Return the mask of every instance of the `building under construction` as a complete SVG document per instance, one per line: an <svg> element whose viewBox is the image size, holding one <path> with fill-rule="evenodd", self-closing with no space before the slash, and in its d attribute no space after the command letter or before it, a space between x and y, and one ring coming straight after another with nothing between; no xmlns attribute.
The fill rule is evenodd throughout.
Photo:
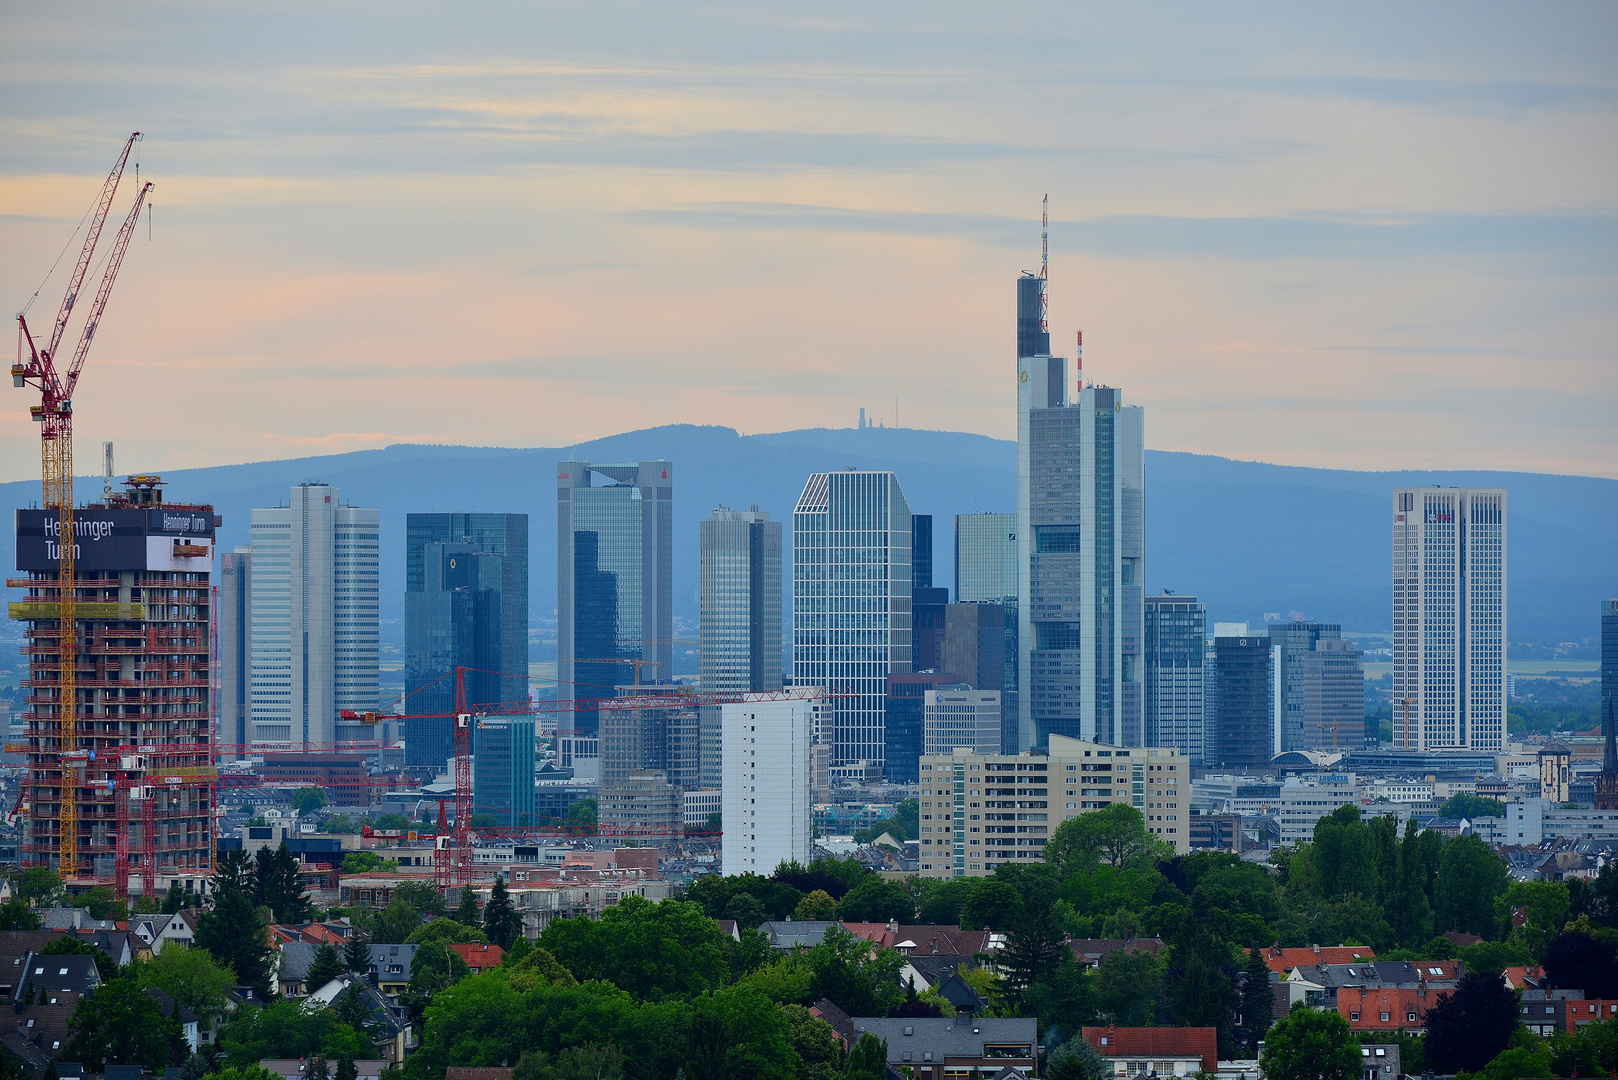
<svg viewBox="0 0 1618 1080"><path fill-rule="evenodd" d="M59 869L68 851L70 880L116 882L120 893L144 879L133 891L206 872L212 863L211 815L210 584L216 517L210 505L164 503L160 478L139 476L128 478L125 492L73 510L76 633L76 716L64 750L61 707L62 653L59 588L61 538L57 510L17 510L17 570L27 575L7 583L28 590L26 599L10 604L10 617L24 621L30 667L25 686L29 774L21 794L25 809L21 864ZM69 767L69 784L63 785L63 764Z"/></svg>

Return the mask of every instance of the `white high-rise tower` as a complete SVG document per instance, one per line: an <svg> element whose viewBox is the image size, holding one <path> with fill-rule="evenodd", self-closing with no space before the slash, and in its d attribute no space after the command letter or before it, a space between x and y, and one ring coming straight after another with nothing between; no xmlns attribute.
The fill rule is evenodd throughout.
<svg viewBox="0 0 1618 1080"><path fill-rule="evenodd" d="M339 723L339 710L374 711L378 705L379 621L379 511L343 505L338 488L316 483L292 486L288 506L252 510L251 651L251 740L256 750L330 750L338 743L376 738L375 725Z"/></svg>
<svg viewBox="0 0 1618 1080"><path fill-rule="evenodd" d="M1396 490L1393 500L1393 524L1394 742L1395 748L1501 750L1505 739L1506 515L1506 492L1502 489L1427 488Z"/></svg>

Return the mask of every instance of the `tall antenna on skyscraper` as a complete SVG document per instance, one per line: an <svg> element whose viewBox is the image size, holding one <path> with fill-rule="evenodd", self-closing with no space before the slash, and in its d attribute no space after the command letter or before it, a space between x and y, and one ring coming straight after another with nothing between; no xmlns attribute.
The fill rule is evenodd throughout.
<svg viewBox="0 0 1618 1080"><path fill-rule="evenodd" d="M1042 199L1042 260L1040 274L1040 329L1042 333L1048 333L1048 299L1047 295L1048 283L1048 192Z"/></svg>

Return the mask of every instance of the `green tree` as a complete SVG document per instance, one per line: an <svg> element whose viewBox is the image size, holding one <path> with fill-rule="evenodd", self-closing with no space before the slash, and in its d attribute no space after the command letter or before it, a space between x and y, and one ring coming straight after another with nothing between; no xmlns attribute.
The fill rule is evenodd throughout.
<svg viewBox="0 0 1618 1080"><path fill-rule="evenodd" d="M236 980L234 971L216 961L212 955L200 949L166 948L150 960L133 964L131 973L141 989L157 989L168 995L210 1025L225 1015Z"/></svg>
<svg viewBox="0 0 1618 1080"><path fill-rule="evenodd" d="M1472 1080L1521 1080L1532 1077L1546 1077L1560 1074L1553 1072L1552 1059L1552 1042L1545 1039L1540 1046L1524 1046L1508 1047L1479 1070L1468 1074Z"/></svg>
<svg viewBox="0 0 1618 1080"><path fill-rule="evenodd" d="M524 932L522 916L513 907L503 876L497 875L484 911L484 929L491 943L506 949Z"/></svg>
<svg viewBox="0 0 1618 1080"><path fill-rule="evenodd" d="M401 896L394 895L387 907L376 913L370 918L370 940L377 944L400 944L405 942L422 926L420 917L413 906Z"/></svg>
<svg viewBox="0 0 1618 1080"><path fill-rule="evenodd" d="M294 812L300 816L322 808L327 805L328 800L325 791L318 787L303 787L294 793L291 805Z"/></svg>
<svg viewBox="0 0 1618 1080"><path fill-rule="evenodd" d="M840 1064L842 1048L835 1031L823 1020L811 1014L808 1008L795 1004L785 1004L779 1007L786 1024L787 1037L801 1064L798 1075L804 1080L831 1080L841 1075Z"/></svg>
<svg viewBox="0 0 1618 1080"><path fill-rule="evenodd" d="M80 999L67 1026L68 1040L62 1057L84 1063L87 1071L103 1072L107 1064L137 1064L159 1071L177 1058L182 1041L178 1022L164 1018L159 1001L142 990L134 978L119 978L102 985Z"/></svg>
<svg viewBox="0 0 1618 1080"><path fill-rule="evenodd" d="M1112 1069L1081 1036L1075 1035L1052 1051L1048 1059L1044 1075L1047 1080L1110 1080Z"/></svg>
<svg viewBox="0 0 1618 1080"><path fill-rule="evenodd" d="M1522 911L1526 920L1518 931L1535 957L1543 957L1545 948L1566 923L1570 905L1569 891L1563 883L1547 881L1534 882L1511 882L1495 900L1496 921L1505 933L1511 933L1515 912Z"/></svg>
<svg viewBox="0 0 1618 1080"><path fill-rule="evenodd" d="M566 820L571 823L592 825L597 824L597 800L592 797L575 801L568 808L566 814Z"/></svg>
<svg viewBox="0 0 1618 1080"><path fill-rule="evenodd" d="M894 921L903 924L911 923L915 915L915 903L902 882L886 880L873 874L862 881L847 893L838 904L838 913L843 920L853 922L885 922Z"/></svg>
<svg viewBox="0 0 1618 1080"><path fill-rule="evenodd" d="M1258 948L1251 948L1243 972L1243 987L1241 997L1241 1008L1243 1024L1247 1032L1247 1049L1249 1054L1256 1054L1258 1045L1273 1022L1274 999L1269 968Z"/></svg>
<svg viewBox="0 0 1618 1080"><path fill-rule="evenodd" d="M443 944L485 944L489 942L488 935L479 928L465 925L449 918L438 918L420 927L408 936L407 942L417 944L436 942Z"/></svg>
<svg viewBox="0 0 1618 1080"><path fill-rule="evenodd" d="M481 928L482 921L474 891L464 886L461 891L457 906L452 918L466 926Z"/></svg>
<svg viewBox="0 0 1618 1080"><path fill-rule="evenodd" d="M792 916L795 921L824 921L836 919L837 914L837 903L829 893L822 889L816 889L805 896L798 904Z"/></svg>
<svg viewBox="0 0 1618 1080"><path fill-rule="evenodd" d="M922 925L960 926L962 910L974 891L975 879L963 878L926 881L917 902L917 919Z"/></svg>
<svg viewBox="0 0 1618 1080"><path fill-rule="evenodd" d="M867 1032L862 1034L857 1042L850 1048L844 1064L844 1077L848 1080L884 1080L887 1073L887 1041Z"/></svg>
<svg viewBox="0 0 1618 1080"><path fill-rule="evenodd" d="M253 891L253 865L241 848L233 848L225 853L216 870L213 886L215 894L232 891L242 893L251 899Z"/></svg>
<svg viewBox="0 0 1618 1080"><path fill-rule="evenodd" d="M79 894L75 899L76 905L83 908L95 919L120 921L126 921L130 915L126 906L111 889L105 886L95 886Z"/></svg>
<svg viewBox="0 0 1618 1080"><path fill-rule="evenodd" d="M334 1073L333 1080L357 1080L358 1074L357 1066L354 1057L350 1054L345 1053L340 1056Z"/></svg>
<svg viewBox="0 0 1618 1080"><path fill-rule="evenodd" d="M303 923L313 918L313 905L298 875L299 863L283 840L276 849L261 848L257 854L253 875L253 893L257 904L270 907L277 923Z"/></svg>
<svg viewBox="0 0 1618 1080"><path fill-rule="evenodd" d="M1072 952L1066 946L1064 935L1054 916L1052 895L1041 890L1033 892L1020 905L1010 924L1005 947L997 963L1003 976L1005 996L1015 1009L1020 1009L1026 994L1034 985L1046 981L1062 961L1073 962Z"/></svg>
<svg viewBox="0 0 1618 1080"><path fill-rule="evenodd" d="M218 1044L228 1060L250 1062L271 1058L306 1058L319 1052L323 1042L336 1026L335 1018L329 1010L311 1011L294 1001L279 1000L261 1008L243 1007L219 1029Z"/></svg>
<svg viewBox="0 0 1618 1080"><path fill-rule="evenodd" d="M805 956L811 974L807 996L811 1002L825 996L852 1016L883 1016L903 999L898 974L905 961L894 949L872 950L869 943L838 927L832 927L819 944L809 949Z"/></svg>
<svg viewBox="0 0 1618 1080"><path fill-rule="evenodd" d="M686 997L723 986L728 979L721 930L695 904L671 900L656 904L632 895L604 911L599 919L575 918L554 920L540 937L539 944L581 981L597 979L612 982L640 1000L658 1000L671 996Z"/></svg>
<svg viewBox="0 0 1618 1080"><path fill-rule="evenodd" d="M1426 1051L1429 1064L1440 1072L1477 1071L1506 1048L1512 1033L1519 1025L1518 995L1506 987L1497 976L1475 971L1470 971L1458 981L1454 992L1441 998L1426 1013Z"/></svg>
<svg viewBox="0 0 1618 1080"><path fill-rule="evenodd" d="M45 867L36 867L23 871L14 878L13 895L30 906L39 907L54 906L65 898L65 888L59 874Z"/></svg>
<svg viewBox="0 0 1618 1080"><path fill-rule="evenodd" d="M1492 928L1495 898L1506 891L1508 876L1505 861L1493 852L1480 837L1468 835L1451 839L1443 845L1437 879L1435 902L1438 927L1443 931L1456 930L1488 936Z"/></svg>
<svg viewBox="0 0 1618 1080"><path fill-rule="evenodd" d="M723 911L723 917L736 922L740 929L755 929L766 920L768 914L757 898L747 893L740 893L730 899Z"/></svg>
<svg viewBox="0 0 1618 1080"><path fill-rule="evenodd" d="M362 935L355 931L344 941L343 960L348 971L362 975L369 971L372 961L371 947Z"/></svg>
<svg viewBox="0 0 1618 1080"><path fill-rule="evenodd" d="M228 887L221 889L216 887L214 907L199 916L195 938L196 946L209 952L217 962L233 970L239 983L251 986L263 1000L271 996L269 973L270 948L265 929L251 900L241 889Z"/></svg>
<svg viewBox="0 0 1618 1080"><path fill-rule="evenodd" d="M1056 870L1059 877L1065 877L1073 870L1091 866L1099 859L1116 868L1139 864L1172 853L1172 847L1156 840L1146 829L1143 815L1128 804L1114 803L1102 809L1089 812L1068 820L1058 826L1044 850L1044 861Z"/></svg>
<svg viewBox="0 0 1618 1080"><path fill-rule="evenodd" d="M1439 816L1446 818L1469 820L1484 817L1502 818L1505 814L1504 804L1499 800L1468 793L1456 793L1447 799L1439 809Z"/></svg>
<svg viewBox="0 0 1618 1080"><path fill-rule="evenodd" d="M409 984L402 1001L411 1014L412 1023L418 1023L435 995L470 974L470 968L460 956L441 942L430 942L417 949L411 965Z"/></svg>
<svg viewBox="0 0 1618 1080"><path fill-rule="evenodd" d="M1431 902L1432 883L1429 879L1429 866L1422 850L1421 831L1412 817L1407 821L1403 840L1398 846L1392 880L1389 884L1385 915L1394 939L1403 947L1413 947L1431 936L1433 917Z"/></svg>
<svg viewBox="0 0 1618 1080"><path fill-rule="evenodd" d="M1361 1070L1361 1054L1345 1019L1336 1012L1315 1011L1299 1002L1287 1018L1278 1021L1270 1030L1259 1062L1268 1080L1356 1080Z"/></svg>
<svg viewBox="0 0 1618 1080"><path fill-rule="evenodd" d="M163 914L171 915L179 912L185 905L186 897L178 881L173 881L170 886L165 896L160 909Z"/></svg>
<svg viewBox="0 0 1618 1080"><path fill-rule="evenodd" d="M21 897L14 897L0 906L0 930L13 931L27 931L38 930L41 926L41 920Z"/></svg>
<svg viewBox="0 0 1618 1080"><path fill-rule="evenodd" d="M402 882L394 888L394 896L403 897L422 916L429 919L435 919L446 916L448 912L447 904L443 894L437 887L428 882Z"/></svg>
<svg viewBox="0 0 1618 1080"><path fill-rule="evenodd" d="M387 859L370 850L356 850L345 853L340 866L341 872L345 874L360 874L378 872L395 873L399 867L398 861Z"/></svg>
<svg viewBox="0 0 1618 1080"><path fill-rule="evenodd" d="M348 970L343 960L331 944L323 944L316 950L306 973L305 985L309 992L319 989Z"/></svg>
<svg viewBox="0 0 1618 1080"><path fill-rule="evenodd" d="M976 880L974 888L962 908L960 916L960 926L970 930L984 929L1008 931L1022 915L1023 899L1015 887L1003 878L997 876Z"/></svg>
<svg viewBox="0 0 1618 1080"><path fill-rule="evenodd" d="M1163 982L1163 964L1156 956L1143 950L1135 952L1119 949L1107 955L1098 967L1095 977L1097 1007L1112 1023L1122 1027L1142 1026L1152 1017Z"/></svg>

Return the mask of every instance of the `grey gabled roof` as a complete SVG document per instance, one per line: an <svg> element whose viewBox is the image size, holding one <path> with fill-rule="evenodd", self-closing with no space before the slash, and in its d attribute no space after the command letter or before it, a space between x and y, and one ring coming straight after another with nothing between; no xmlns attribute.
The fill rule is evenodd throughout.
<svg viewBox="0 0 1618 1080"><path fill-rule="evenodd" d="M821 943L831 928L841 925L835 921L769 921L760 924L758 929L766 935L774 947L783 949L798 946L813 946Z"/></svg>
<svg viewBox="0 0 1618 1080"><path fill-rule="evenodd" d="M280 981L293 982L302 982L305 978L316 953L321 946L312 943L298 942L282 943L280 948L281 962L276 976Z"/></svg>
<svg viewBox="0 0 1618 1080"><path fill-rule="evenodd" d="M981 1056L985 1043L1025 1043L1032 1047L1037 1041L1037 1018L877 1018L857 1017L852 1020L855 1041L866 1031L887 1042L890 1062L902 1061L902 1051L932 1050L940 1061L947 1056L972 1057ZM908 1027L912 1034L904 1034Z"/></svg>

